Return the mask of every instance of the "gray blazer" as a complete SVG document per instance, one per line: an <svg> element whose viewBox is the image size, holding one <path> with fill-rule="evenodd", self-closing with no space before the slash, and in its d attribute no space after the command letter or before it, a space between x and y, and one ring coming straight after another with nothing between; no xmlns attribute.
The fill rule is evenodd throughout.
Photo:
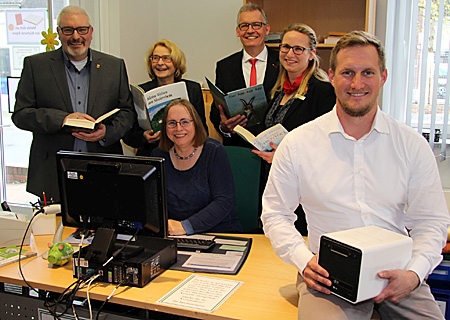
<svg viewBox="0 0 450 320"><path fill-rule="evenodd" d="M39 196L46 192L47 197L53 197L56 201L60 200L57 179L55 153L60 150L73 150L74 138L68 131L62 128L63 119L69 114L73 112L65 71L62 49L30 56L25 58L21 77L16 94L16 101L12 120L18 128L33 132L33 139L30 152L27 187L27 191ZM132 126L135 118L135 114L124 60L91 49L92 55L87 110L88 114L95 118L117 107L122 110L113 116L106 123L106 136L103 142L87 142L88 152L115 153L122 153L120 140Z"/></svg>

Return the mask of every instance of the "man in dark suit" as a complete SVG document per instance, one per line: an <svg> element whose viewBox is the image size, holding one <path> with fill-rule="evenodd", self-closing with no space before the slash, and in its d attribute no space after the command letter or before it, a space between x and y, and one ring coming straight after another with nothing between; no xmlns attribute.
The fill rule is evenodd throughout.
<svg viewBox="0 0 450 320"><path fill-rule="evenodd" d="M263 84L268 102L270 101L270 91L275 83L279 72L278 68L279 62L278 52L266 47L264 41L265 37L270 31L270 26L265 13L261 7L255 4L249 3L240 8L237 21L236 34L240 39L244 49L217 62L216 69L216 85L225 93L250 86L250 82L251 64L250 59L257 59L255 66L256 68L256 84ZM252 147L246 142L232 131L236 125L246 126L247 120L246 115L237 115L229 119L225 115L221 106L211 105L210 119L217 131L222 134L224 145L238 145ZM247 128L255 134L261 132L264 127L263 122L260 126L256 126Z"/></svg>
<svg viewBox="0 0 450 320"><path fill-rule="evenodd" d="M57 30L62 47L57 50L26 57L16 95L16 102L12 120L18 128L33 132L33 139L30 151L27 186L27 191L41 197L44 191L47 197L59 202L59 192L57 178L55 153L60 150L71 150L89 152L122 153L120 139L132 127L135 116L124 60L90 49L93 30L89 17L84 9L74 6L67 6L59 13ZM103 114L118 107L120 111L111 116L94 131L90 133L69 131L63 126L68 118L83 118L93 121Z"/></svg>

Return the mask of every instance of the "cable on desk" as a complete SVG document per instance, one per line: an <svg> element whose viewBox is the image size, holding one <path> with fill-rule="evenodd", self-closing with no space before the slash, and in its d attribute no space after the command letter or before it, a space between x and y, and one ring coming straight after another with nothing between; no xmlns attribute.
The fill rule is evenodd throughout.
<svg viewBox="0 0 450 320"><path fill-rule="evenodd" d="M79 318L76 312L75 306L72 304L72 309L73 315L75 320L79 320Z"/></svg>
<svg viewBox="0 0 450 320"><path fill-rule="evenodd" d="M84 234L82 234L81 237L78 248L77 263L75 266L76 269L77 267L77 278L80 279L81 277L81 265L80 267L81 261L81 255L82 247L84 239Z"/></svg>
<svg viewBox="0 0 450 320"><path fill-rule="evenodd" d="M21 243L19 248L18 267L20 275L22 279L29 288L39 295L39 291L32 286L26 279L23 273L22 266L21 261L22 263L21 255L22 257L22 248L23 248L26 237L27 234L32 223L32 222L37 215L44 212L44 211L43 207L39 207L37 211L32 216L29 222L22 238ZM34 203L32 206L36 208Z"/></svg>
<svg viewBox="0 0 450 320"><path fill-rule="evenodd" d="M52 302L48 301L44 301L44 305L51 314L54 317L58 319L64 315L70 308L74 309L73 302L78 291L85 284L93 278L97 278L99 276L98 271L107 265L119 255L127 246L131 240L135 239L139 230L136 230L135 234L127 240L123 246L114 252L110 258L95 270L87 274L83 277L78 276L77 280L67 287L56 300ZM112 295L120 285L124 284L129 277L120 282L116 287L111 294L102 305L99 310L97 317L104 305L108 302ZM63 311L58 313L57 308L61 305L65 305L65 309Z"/></svg>
<svg viewBox="0 0 450 320"><path fill-rule="evenodd" d="M62 316L66 314L68 310L72 307L74 298L82 283L78 279L70 285L62 292L58 298L53 301L45 300L44 305L49 312L50 312L52 316L58 319ZM61 305L65 305L65 309L58 313L57 308ZM48 298L48 295L45 297Z"/></svg>
<svg viewBox="0 0 450 320"><path fill-rule="evenodd" d="M97 312L96 319L97 320L99 319L99 316L103 308L106 304L111 298L116 291L119 286L124 284L125 282L125 280L129 280L130 278L130 274L129 276L125 278L120 282L118 283L110 294L102 304Z"/></svg>
<svg viewBox="0 0 450 320"><path fill-rule="evenodd" d="M89 294L91 283L101 275L99 274L97 274L88 281L87 291L86 291L88 306L90 317L89 319L92 319L92 308L90 300L90 292Z"/></svg>

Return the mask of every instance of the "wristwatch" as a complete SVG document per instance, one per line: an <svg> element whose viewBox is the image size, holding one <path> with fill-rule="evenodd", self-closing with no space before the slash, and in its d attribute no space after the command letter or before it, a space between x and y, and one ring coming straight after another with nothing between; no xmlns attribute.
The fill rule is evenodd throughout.
<svg viewBox="0 0 450 320"><path fill-rule="evenodd" d="M222 121L219 125L219 130L221 134L225 137L229 138L231 137L231 133L227 132L224 132L222 128L222 123L223 125Z"/></svg>

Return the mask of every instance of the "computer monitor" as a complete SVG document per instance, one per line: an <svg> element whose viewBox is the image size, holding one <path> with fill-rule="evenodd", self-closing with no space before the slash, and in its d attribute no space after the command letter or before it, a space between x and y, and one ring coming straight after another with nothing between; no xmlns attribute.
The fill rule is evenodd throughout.
<svg viewBox="0 0 450 320"><path fill-rule="evenodd" d="M167 237L167 209L166 190L164 170L164 159L153 157L125 156L108 154L61 151L56 154L58 178L61 198L61 205L62 221L64 226L86 229L95 230L101 227L115 229L116 233L133 235L138 227L143 226L137 234L163 238Z"/></svg>

